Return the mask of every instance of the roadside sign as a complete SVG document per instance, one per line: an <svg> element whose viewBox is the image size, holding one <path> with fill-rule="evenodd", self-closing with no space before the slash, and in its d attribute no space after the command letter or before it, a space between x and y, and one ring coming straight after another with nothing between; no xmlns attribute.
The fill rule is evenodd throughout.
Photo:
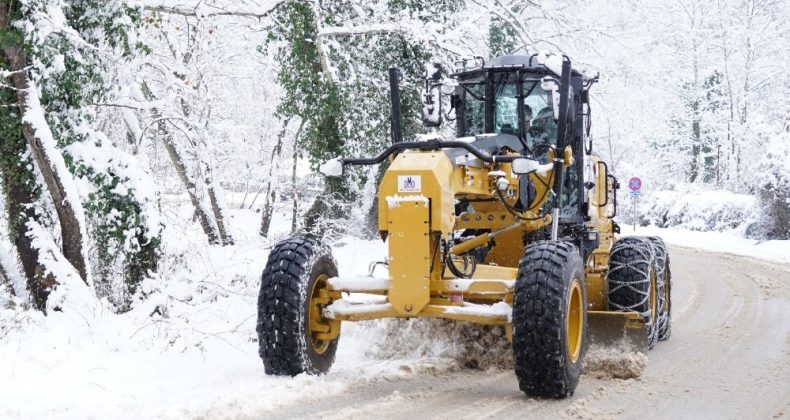
<svg viewBox="0 0 790 420"><path fill-rule="evenodd" d="M631 191L636 192L640 191L640 190L642 186L642 182L640 178L636 177L633 177L629 179L628 183L628 187Z"/></svg>
<svg viewBox="0 0 790 420"><path fill-rule="evenodd" d="M642 182L639 177L631 177L628 182L629 193L632 198L633 206L632 220L633 226L634 231L636 231L637 211L637 207L636 203L638 198L641 194Z"/></svg>

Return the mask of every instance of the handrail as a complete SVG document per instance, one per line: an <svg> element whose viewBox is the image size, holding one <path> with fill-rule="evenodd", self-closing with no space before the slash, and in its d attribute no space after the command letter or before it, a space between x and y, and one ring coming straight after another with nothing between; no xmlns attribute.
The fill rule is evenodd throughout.
<svg viewBox="0 0 790 420"><path fill-rule="evenodd" d="M480 149L465 141L444 141L433 139L432 140L422 141L402 142L393 144L376 156L367 158L344 158L340 160L345 165L373 165L381 163L391 155L395 153L410 149L423 151L444 149L449 148L463 148L482 161L488 163L508 163L522 156L514 155L492 155Z"/></svg>

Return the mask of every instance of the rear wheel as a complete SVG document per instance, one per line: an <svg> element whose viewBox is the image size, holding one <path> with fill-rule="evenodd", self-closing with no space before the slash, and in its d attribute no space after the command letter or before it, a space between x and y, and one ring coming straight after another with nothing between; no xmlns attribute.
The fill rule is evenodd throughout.
<svg viewBox="0 0 790 420"><path fill-rule="evenodd" d="M671 281L670 258L664 241L659 237L653 236L646 238L652 243L656 258L657 289L658 301L658 341L668 340L671 335Z"/></svg>
<svg viewBox="0 0 790 420"><path fill-rule="evenodd" d="M607 276L609 289L608 293L609 309L617 311L634 311L640 313L645 321L647 330L648 348L652 349L658 338L658 297L656 260L654 248L649 239L641 237L625 237L615 243L610 252L609 270Z"/></svg>
<svg viewBox="0 0 790 420"><path fill-rule="evenodd" d="M586 291L582 261L578 249L570 243L551 241L538 241L527 246L519 265L519 272L514 291L513 312L513 350L515 369L520 389L529 396L549 398L562 398L573 394L578 382L585 350L587 314L586 309Z"/></svg>
<svg viewBox="0 0 790 420"><path fill-rule="evenodd" d="M334 360L340 333L340 322L322 317L323 309L339 296L327 288L327 280L338 275L336 265L328 247L311 238L295 237L280 242L272 250L263 273L258 303L257 331L259 340L259 353L267 374L280 375L296 375L301 373L320 374L329 370Z"/></svg>

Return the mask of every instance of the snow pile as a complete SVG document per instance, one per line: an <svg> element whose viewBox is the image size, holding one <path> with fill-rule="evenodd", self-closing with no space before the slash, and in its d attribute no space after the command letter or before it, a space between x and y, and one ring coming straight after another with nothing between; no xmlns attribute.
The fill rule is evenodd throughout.
<svg viewBox="0 0 790 420"><path fill-rule="evenodd" d="M625 344L621 344L613 347L605 346L591 345L587 350L584 360L583 369L583 373L593 375L599 379L604 378L629 379L640 377L647 365L648 359L647 354L637 351Z"/></svg>
<svg viewBox="0 0 790 420"><path fill-rule="evenodd" d="M679 184L675 190L658 191L648 194L639 199L639 224L644 225L652 224L658 227L680 227L691 230L702 231L720 231L744 227L753 221L756 208L756 200L754 196L743 194L738 194L724 190L702 190L697 187L686 184ZM631 203L629 199L620 202L620 213L624 219L631 217Z"/></svg>
<svg viewBox="0 0 790 420"><path fill-rule="evenodd" d="M493 368L512 369L513 365L512 349L505 335L504 326L487 326L457 321L436 319L388 319L379 322L381 334L369 351L370 356L381 359L418 359L439 360L446 371L464 368L485 369Z"/></svg>

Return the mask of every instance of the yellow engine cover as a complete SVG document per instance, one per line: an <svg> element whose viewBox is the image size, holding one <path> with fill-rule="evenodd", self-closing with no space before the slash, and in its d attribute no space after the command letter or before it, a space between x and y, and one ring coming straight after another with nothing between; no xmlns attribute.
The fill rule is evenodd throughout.
<svg viewBox="0 0 790 420"><path fill-rule="evenodd" d="M379 199L378 203L379 217L379 230L383 233L389 231L389 214L390 204L400 197L409 196L423 196L429 200L430 212L430 231L440 231L448 235L453 229L455 219L454 202L453 167L447 155L441 151L434 152L405 152L400 154L392 161L379 186Z"/></svg>

